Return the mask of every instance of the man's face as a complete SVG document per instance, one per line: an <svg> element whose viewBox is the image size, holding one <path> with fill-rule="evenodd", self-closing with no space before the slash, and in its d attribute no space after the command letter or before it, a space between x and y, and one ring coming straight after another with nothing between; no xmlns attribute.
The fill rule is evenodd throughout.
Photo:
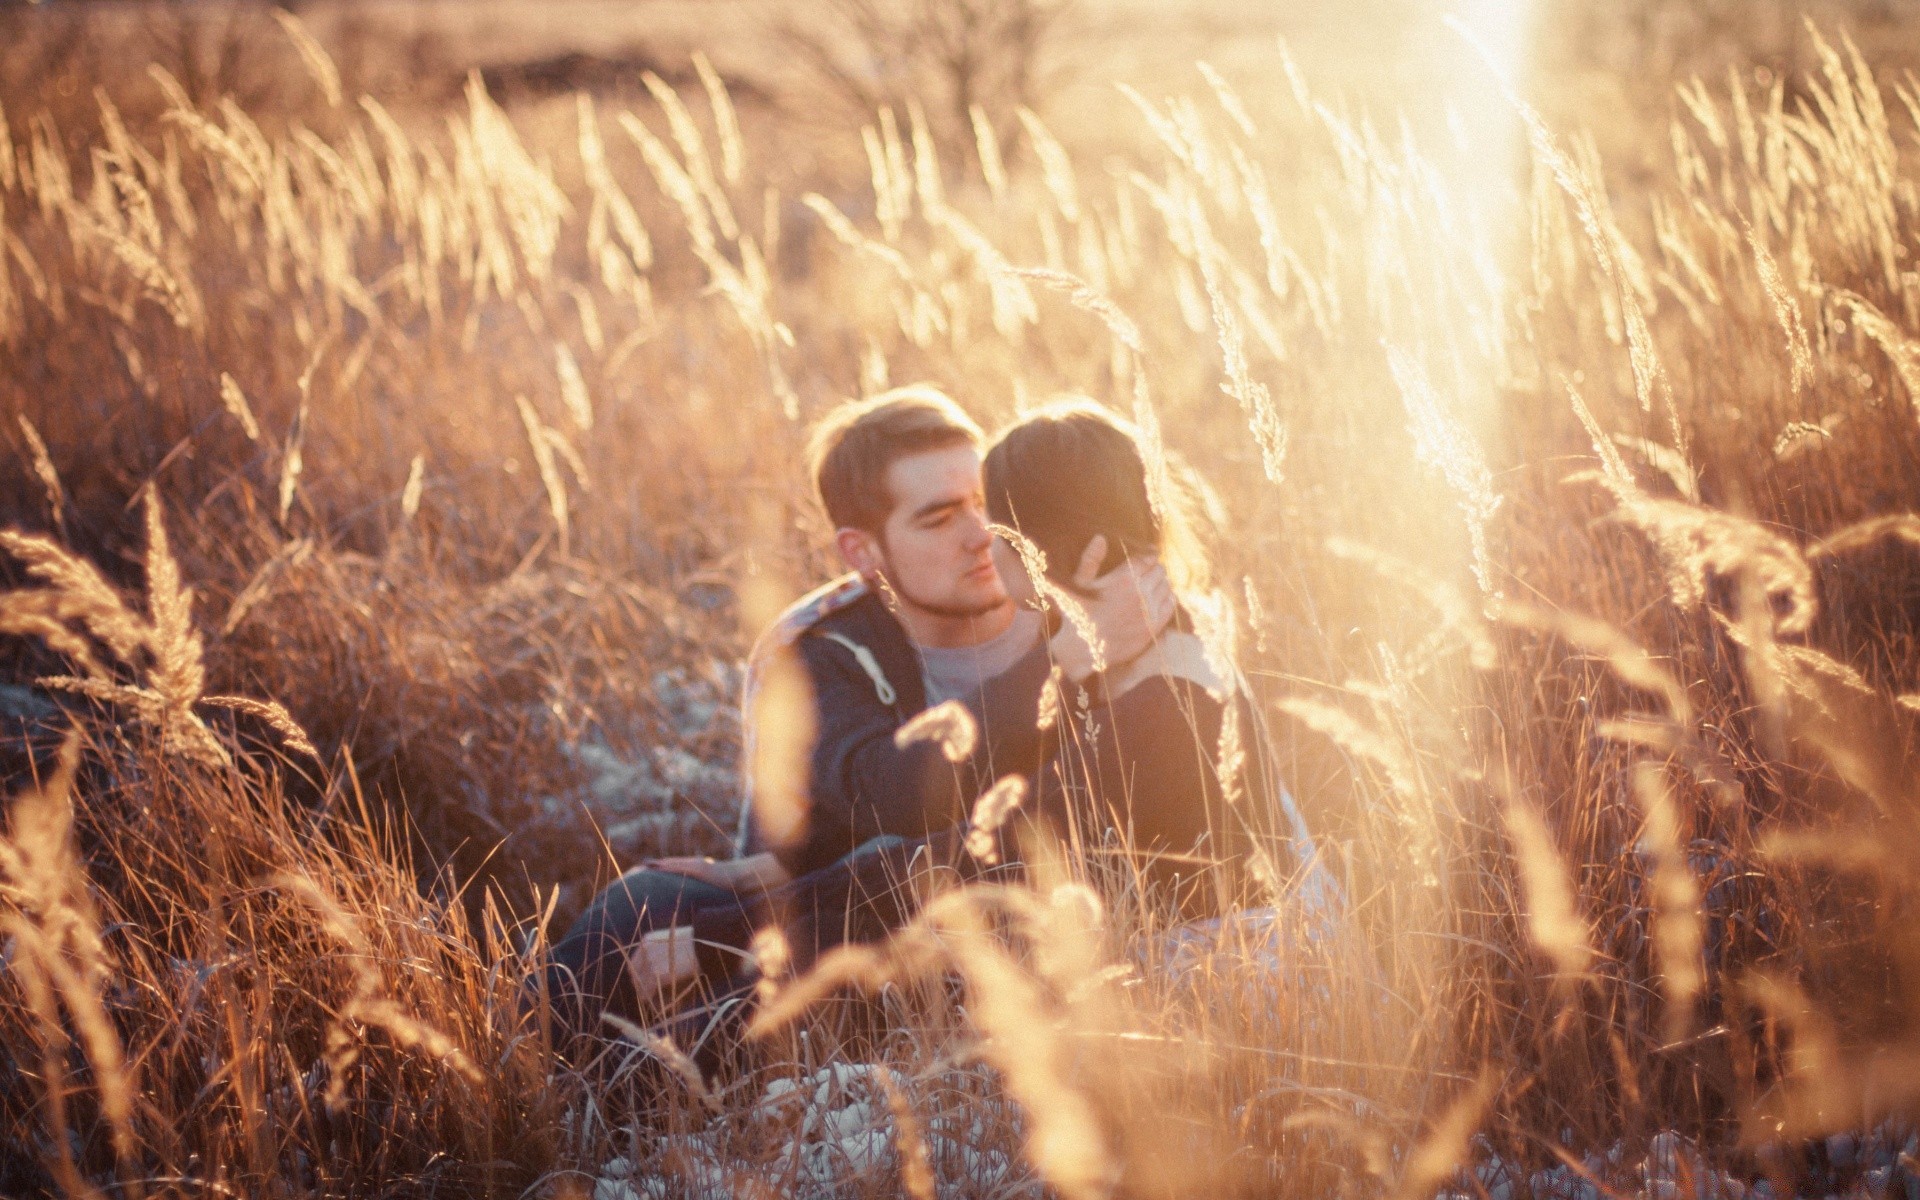
<svg viewBox="0 0 1920 1200"><path fill-rule="evenodd" d="M902 601L941 617L987 616L1010 601L993 561L981 479L981 457L972 446L958 445L902 457L890 465L885 478L893 504L877 540L877 549L886 578Z"/></svg>

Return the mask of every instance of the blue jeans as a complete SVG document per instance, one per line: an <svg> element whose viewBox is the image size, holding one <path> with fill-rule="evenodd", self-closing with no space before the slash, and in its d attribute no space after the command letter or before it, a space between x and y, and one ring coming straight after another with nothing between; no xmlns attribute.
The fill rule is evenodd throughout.
<svg viewBox="0 0 1920 1200"><path fill-rule="evenodd" d="M596 896L549 953L543 973L556 1024L556 1035L611 1035L613 1031L599 1018L604 1011L638 1023L642 1007L626 965L626 952L649 932L687 923L693 909L736 902L736 893L716 885L641 866L628 872Z"/></svg>

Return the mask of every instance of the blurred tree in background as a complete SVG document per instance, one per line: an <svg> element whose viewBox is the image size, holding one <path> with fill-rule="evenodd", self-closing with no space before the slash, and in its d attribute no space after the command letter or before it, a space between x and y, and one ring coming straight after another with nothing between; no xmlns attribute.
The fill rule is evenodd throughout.
<svg viewBox="0 0 1920 1200"><path fill-rule="evenodd" d="M778 31L781 38L850 119L863 122L879 107L904 111L909 103L927 104L926 116L939 140L956 146L973 144L973 110L979 107L1003 142L1010 141L1019 107L1034 107L1059 76L1048 50L1074 0L824 0L804 6L805 20L787 20Z"/></svg>

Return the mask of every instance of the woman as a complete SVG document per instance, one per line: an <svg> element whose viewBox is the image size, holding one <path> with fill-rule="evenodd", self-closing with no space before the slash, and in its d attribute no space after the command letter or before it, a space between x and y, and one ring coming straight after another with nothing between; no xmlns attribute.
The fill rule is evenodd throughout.
<svg viewBox="0 0 1920 1200"><path fill-rule="evenodd" d="M1087 861L1105 860L1123 870L1106 874L1123 884L1137 877L1183 918L1211 915L1247 895L1247 868L1275 851L1265 815L1274 809L1278 780L1256 712L1233 673L1228 652L1209 649L1196 632L1190 605L1206 588L1206 563L1187 517L1186 493L1173 478L1156 507L1138 440L1127 426L1087 400L1059 401L1003 433L986 455L984 473L989 513L1013 533L996 543L996 565L1015 600L1071 611L1074 590L1053 564L1077 562L1090 544L1105 542L1108 567L1133 558L1158 558L1184 602L1154 646L1132 662L1106 664L1103 673L1064 695L1051 754L1036 783L1034 815Z"/></svg>
<svg viewBox="0 0 1920 1200"><path fill-rule="evenodd" d="M1183 920L1212 916L1254 898L1254 880L1299 877L1322 890L1332 887L1277 772L1263 725L1238 674L1198 637L1189 608L1182 607L1152 649L1060 690L1044 764L1028 791L1025 837L1015 825L1010 857L1016 870L1022 841L1042 826L1105 879ZM995 563L1010 593L1056 622L1072 621L1075 589L1061 565L1079 564L1105 546L1101 574L1129 558L1157 557L1189 597L1205 586L1205 565L1176 495L1155 506L1139 442L1128 426L1085 399L1054 403L1004 432L985 455L984 480L989 513L1007 531L995 545ZM966 827L925 840L886 839L839 863L755 898L693 908L679 924L647 935L628 960L640 992L701 978L711 984L751 978L752 966L736 948L750 945L756 929L779 928L795 972L836 943L877 940L911 916L915 892L904 881L931 866L950 870L959 879L978 878L984 866L966 850Z"/></svg>

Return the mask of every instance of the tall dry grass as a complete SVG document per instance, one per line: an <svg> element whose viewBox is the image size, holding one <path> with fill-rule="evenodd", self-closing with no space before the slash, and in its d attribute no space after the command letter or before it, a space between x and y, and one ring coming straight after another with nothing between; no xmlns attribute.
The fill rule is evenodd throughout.
<svg viewBox="0 0 1920 1200"><path fill-rule="evenodd" d="M767 189L721 83L612 115L587 100L509 118L477 85L442 127L416 128L326 86L327 135L191 98L160 74L165 116L137 130L103 106L98 141L76 157L49 118L10 111L0 144L0 393L28 468L0 480L16 535L9 658L22 677L69 676L76 747L15 803L5 842L3 1007L12 1190L578 1193L609 1157L690 1190L826 1188L1012 1195L1035 1173L1062 1193L1429 1194L1475 1153L1529 1165L1678 1128L1738 1168L1754 1148L1907 1112L1910 769L1916 425L1914 93L1826 43L1799 91L1690 85L1678 93L1667 164L1639 192L1617 193L1589 140L1524 121L1514 187L1469 188L1457 150L1423 149L1324 102L1276 55L1277 89L1245 94L1205 66L1185 99L1120 93L1144 139L1131 162L1078 162L1071 135L1026 114L1018 156L981 120L972 147L943 146L913 113L881 113L857 138L870 170L790 198ZM929 378L992 419L1062 389L1093 393L1136 419L1163 487L1172 450L1212 480L1222 597L1198 608L1216 639L1234 634L1351 904L1339 933L1320 931L1276 878L1272 917L1202 940L1125 887L1088 891L1070 862L1035 886L941 897L899 943L839 961L878 995L811 1005L755 1067L728 1079L564 1069L514 995L543 919L572 910L619 857L721 844L725 789L652 783L665 748L724 759L738 735L721 697L745 634L828 563L791 471L806 421L839 396ZM893 1148L840 1159L808 1087L838 1096L848 1061L885 1063L865 1101Z"/></svg>

